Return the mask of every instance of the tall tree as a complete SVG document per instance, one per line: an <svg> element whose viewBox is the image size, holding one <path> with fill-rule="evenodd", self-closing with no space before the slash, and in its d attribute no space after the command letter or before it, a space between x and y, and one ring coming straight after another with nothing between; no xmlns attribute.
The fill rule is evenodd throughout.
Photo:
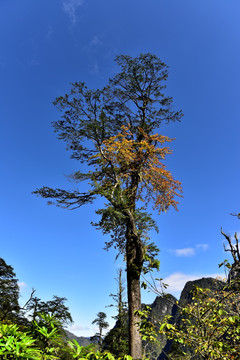
<svg viewBox="0 0 240 360"><path fill-rule="evenodd" d="M97 324L99 329L99 334L98 332L97 336L99 339L99 343L100 351L102 348L102 344L103 330L108 328L109 325L107 321L106 320L107 314L103 312L99 312L97 315L97 318L94 320L93 320L92 324Z"/></svg>
<svg viewBox="0 0 240 360"><path fill-rule="evenodd" d="M16 279L16 275L12 266L11 265L7 265L4 259L0 258L0 321L5 320L15 320L18 318L20 307L18 302L19 298L19 292L18 279Z"/></svg>
<svg viewBox="0 0 240 360"><path fill-rule="evenodd" d="M118 289L116 294L109 294L113 299L115 304L111 304L110 306L115 306L117 309L117 315L112 317L117 321L115 325L107 334L104 339L104 347L108 350L113 354L119 357L123 356L128 353L128 338L127 303L125 299L125 288L123 276L123 271L120 267L117 272L117 276L116 280L118 285Z"/></svg>
<svg viewBox="0 0 240 360"><path fill-rule="evenodd" d="M172 99L164 94L165 85L168 75L167 66L156 56L149 54L142 54L135 58L128 56L117 56L116 61L122 70L110 80L106 87L101 90L88 90L83 82L74 83L70 93L56 99L54 103L63 114L61 120L52 123L59 138L67 142L67 149L73 152L71 157L87 164L91 170L85 173L78 171L72 174L72 178L78 182L86 180L91 187L85 192L71 191L44 187L33 192L45 198L55 199L58 206L70 209L75 209L87 203L92 203L98 195L105 198L105 207L96 211L102 217L97 225L104 233L111 234L111 240L106 243L106 248L113 246L117 247L120 252L125 254L127 265L127 278L129 317L129 344L130 354L135 358L141 358L142 351L140 334L137 323L139 319L135 312L141 308L140 278L145 260L149 261L153 258L147 255L153 249L148 243L148 231L157 227L150 214L146 212L149 201L159 212L168 210L172 206L176 208L175 196L181 193L181 184L174 179L163 163L166 155L171 153L170 149L164 144L172 141L168 137L152 133L159 127L162 122L179 121L182 116L182 112L171 111ZM49 200L49 204L55 203Z"/></svg>

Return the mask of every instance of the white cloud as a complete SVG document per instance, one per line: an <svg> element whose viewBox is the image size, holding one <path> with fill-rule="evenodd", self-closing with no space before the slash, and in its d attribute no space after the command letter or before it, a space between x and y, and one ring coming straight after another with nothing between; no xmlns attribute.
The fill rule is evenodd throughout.
<svg viewBox="0 0 240 360"><path fill-rule="evenodd" d="M27 287L27 284L23 282L18 282L18 285L20 289L20 292L24 291Z"/></svg>
<svg viewBox="0 0 240 360"><path fill-rule="evenodd" d="M209 245L207 244L198 244L194 247L190 247L186 248L176 249L171 250L176 256L181 257L190 257L196 255L196 252L199 250L206 251L209 247Z"/></svg>
<svg viewBox="0 0 240 360"><path fill-rule="evenodd" d="M187 281L191 281L194 280L199 279L199 275L187 274L185 274L181 272L178 272L174 273L164 279L163 282L169 285L167 288L167 292L180 292L183 288L185 285Z"/></svg>
<svg viewBox="0 0 240 360"><path fill-rule="evenodd" d="M177 249L173 250L176 255L177 256L181 257L182 256L188 257L190 256L194 256L195 254L195 249L193 248L183 248L181 249Z"/></svg>
<svg viewBox="0 0 240 360"><path fill-rule="evenodd" d="M63 11L68 15L70 20L73 23L71 24L75 24L77 19L76 12L78 7L79 7L83 4L84 0L63 0L62 7L63 5Z"/></svg>
<svg viewBox="0 0 240 360"><path fill-rule="evenodd" d="M223 278L226 276L223 274L185 274L181 272L176 272L163 279L163 283L169 285L166 290L167 293L174 293L174 295L179 296L185 285L188 281L191 281L203 278L203 277L207 278L208 277L215 278L219 277Z"/></svg>
<svg viewBox="0 0 240 360"><path fill-rule="evenodd" d="M90 330L90 328L86 326L84 327L85 326L73 325L69 328L69 331L81 331Z"/></svg>
<svg viewBox="0 0 240 360"><path fill-rule="evenodd" d="M209 248L209 245L207 244L197 244L196 247L197 248L202 250L205 251Z"/></svg>

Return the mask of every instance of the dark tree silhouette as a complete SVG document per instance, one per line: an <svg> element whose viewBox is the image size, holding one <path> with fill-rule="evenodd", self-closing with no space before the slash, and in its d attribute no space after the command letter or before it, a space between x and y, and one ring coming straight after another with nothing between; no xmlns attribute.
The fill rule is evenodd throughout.
<svg viewBox="0 0 240 360"><path fill-rule="evenodd" d="M15 320L19 317L20 307L18 302L19 298L19 292L18 279L16 279L16 275L11 265L7 265L4 259L0 258L0 321L7 320Z"/></svg>
<svg viewBox="0 0 240 360"><path fill-rule="evenodd" d="M107 314L103 312L99 312L97 315L97 318L94 320L93 320L92 324L97 324L99 329L99 333L94 335L97 336L99 340L99 346L101 351L102 347L102 344L103 330L108 328L109 325L107 321L106 320Z"/></svg>

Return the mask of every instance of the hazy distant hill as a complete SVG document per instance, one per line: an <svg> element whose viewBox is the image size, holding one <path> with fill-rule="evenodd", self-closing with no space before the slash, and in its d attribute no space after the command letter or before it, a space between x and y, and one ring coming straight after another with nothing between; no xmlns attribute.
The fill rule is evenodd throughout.
<svg viewBox="0 0 240 360"><path fill-rule="evenodd" d="M81 336L79 337L69 331L65 329L65 332L68 339L71 340L75 339L79 344L81 346L87 346L89 345L94 342L89 340L91 339L87 337L83 337Z"/></svg>

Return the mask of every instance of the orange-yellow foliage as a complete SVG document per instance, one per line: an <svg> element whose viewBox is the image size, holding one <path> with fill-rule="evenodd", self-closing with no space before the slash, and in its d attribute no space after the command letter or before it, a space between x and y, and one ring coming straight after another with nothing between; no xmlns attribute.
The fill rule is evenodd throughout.
<svg viewBox="0 0 240 360"><path fill-rule="evenodd" d="M102 148L101 154L97 154L105 164L110 164L125 190L128 191L131 187L131 180L133 176L138 176L138 187L136 200L142 200L147 205L149 201L153 201L153 207L160 212L167 209L172 205L176 210L178 202L175 200L175 196L181 196L182 189L180 182L174 179L170 171L168 171L162 161L164 160L166 155L172 153L169 147L164 146L162 144L173 141L169 137L157 134L153 135L149 135L139 128L139 137L135 138L128 127L123 126L121 132L114 136L104 141Z"/></svg>

